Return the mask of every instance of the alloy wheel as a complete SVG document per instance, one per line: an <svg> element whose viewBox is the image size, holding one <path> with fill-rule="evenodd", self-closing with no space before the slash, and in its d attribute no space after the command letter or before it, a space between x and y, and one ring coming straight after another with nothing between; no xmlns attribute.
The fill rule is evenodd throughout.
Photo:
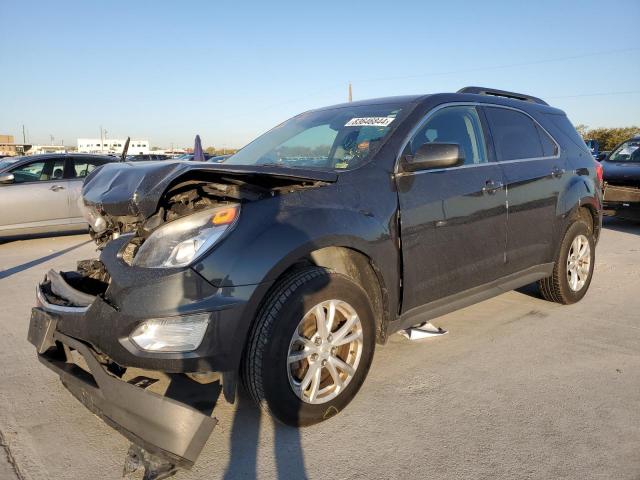
<svg viewBox="0 0 640 480"><path fill-rule="evenodd" d="M336 299L331 299L317 304L306 313L299 323L291 339L287 359L287 371L290 384L294 392L302 401L312 404L319 404L327 402L338 396L347 386L353 378L357 370L363 350L363 333L361 321L355 309L349 303Z"/></svg>
<svg viewBox="0 0 640 480"><path fill-rule="evenodd" d="M567 278L569 287L572 291L577 292L583 288L587 281L589 276L591 263L590 246L588 239L585 235L577 235L573 241L569 250L567 261Z"/></svg>

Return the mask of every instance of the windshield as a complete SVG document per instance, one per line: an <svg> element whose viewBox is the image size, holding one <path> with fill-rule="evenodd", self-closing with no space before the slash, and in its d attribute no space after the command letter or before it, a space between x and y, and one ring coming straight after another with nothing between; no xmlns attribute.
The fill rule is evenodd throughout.
<svg viewBox="0 0 640 480"><path fill-rule="evenodd" d="M10 159L6 159L6 158L0 160L0 171L3 170L8 167L17 162L20 158Z"/></svg>
<svg viewBox="0 0 640 480"><path fill-rule="evenodd" d="M238 152L225 160L224 164L235 165L272 165L299 168L338 169L349 169L354 168L368 161L380 148L397 124L403 105L391 104L350 106L326 110L307 112L284 122L258 138Z"/></svg>
<svg viewBox="0 0 640 480"><path fill-rule="evenodd" d="M610 156L608 160L614 162L640 162L640 139L628 140L630 141L625 142L616 149Z"/></svg>

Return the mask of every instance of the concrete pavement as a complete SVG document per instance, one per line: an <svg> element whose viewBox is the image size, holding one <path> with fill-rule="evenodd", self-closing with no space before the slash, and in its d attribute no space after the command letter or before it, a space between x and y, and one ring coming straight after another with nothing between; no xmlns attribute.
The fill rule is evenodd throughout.
<svg viewBox="0 0 640 480"><path fill-rule="evenodd" d="M220 421L192 472L180 473L178 479L324 478L343 479L513 479L640 479L640 226L609 219L598 247L596 273L590 291L581 303L566 307L543 301L532 288L506 294L433 321L451 332L443 337L413 343L395 334L387 345L377 349L371 372L359 395L346 410L323 424L300 430L277 425L259 412L244 395L235 406L220 400L214 414ZM86 234L12 242L0 245L0 431L23 479L120 478L128 442L90 413L63 388L56 376L38 362L33 348L26 340L29 312L34 300L34 287L48 268L72 269L77 260L94 256L94 248ZM13 469L4 463L0 448L0 479L13 478Z"/></svg>

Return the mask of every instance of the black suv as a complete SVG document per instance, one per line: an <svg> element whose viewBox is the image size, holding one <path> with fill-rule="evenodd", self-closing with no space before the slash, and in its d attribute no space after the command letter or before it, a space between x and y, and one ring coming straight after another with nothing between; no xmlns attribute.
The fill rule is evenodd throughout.
<svg viewBox="0 0 640 480"><path fill-rule="evenodd" d="M537 280L544 298L567 305L583 298L593 275L595 247L601 226L601 189L592 155L564 113L539 99L525 95L470 86L455 93L385 98L351 103L305 112L275 127L220 164L161 162L108 164L87 176L82 196L93 237L102 249L100 259L79 262L77 272L50 272L38 289L38 306L33 309L29 335L43 363L57 372L73 395L139 446L131 455L147 465L189 466L196 460L216 420L176 400L147 391L153 371L184 374L193 381L220 381L226 398L233 402L239 378L258 404L287 425L311 425L344 410L365 380L377 344L384 344L392 333ZM127 377L132 366L148 370L145 379Z"/></svg>

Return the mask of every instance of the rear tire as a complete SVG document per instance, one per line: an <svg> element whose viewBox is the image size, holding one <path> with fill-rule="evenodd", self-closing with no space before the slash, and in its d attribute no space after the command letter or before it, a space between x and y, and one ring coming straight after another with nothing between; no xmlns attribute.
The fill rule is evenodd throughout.
<svg viewBox="0 0 640 480"><path fill-rule="evenodd" d="M547 300L562 304L571 304L577 302L583 298L589 287L592 279L595 262L595 242L592 228L580 217L567 229L556 257L552 276L538 281L541 294Z"/></svg>
<svg viewBox="0 0 640 480"><path fill-rule="evenodd" d="M373 312L366 292L347 276L318 267L309 267L292 273L279 281L262 306L250 335L242 367L243 382L255 402L281 422L293 426L303 426L315 424L331 417L343 410L355 396L365 379L373 357L375 346L375 325ZM320 331L322 325L330 325L324 332Z"/></svg>

